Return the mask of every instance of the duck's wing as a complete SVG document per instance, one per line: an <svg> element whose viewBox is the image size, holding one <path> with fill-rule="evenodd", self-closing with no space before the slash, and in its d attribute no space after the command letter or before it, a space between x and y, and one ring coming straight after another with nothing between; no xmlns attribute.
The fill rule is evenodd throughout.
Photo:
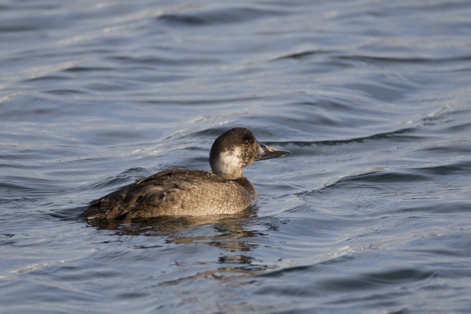
<svg viewBox="0 0 471 314"><path fill-rule="evenodd" d="M156 183L160 183L167 180L171 179L175 181L180 180L186 181L189 180L210 180L214 182L224 182L229 181L207 171L181 168L172 168L154 174L148 177L143 178L135 183L138 184L142 184L151 182Z"/></svg>
<svg viewBox="0 0 471 314"><path fill-rule="evenodd" d="M140 184L157 179L158 180L166 176L171 176L175 173L190 171L182 168L173 168L175 169L170 169L164 170L147 177L141 177L137 178L135 182L136 184Z"/></svg>
<svg viewBox="0 0 471 314"><path fill-rule="evenodd" d="M187 201L181 196L187 192L196 188L202 183L209 181L222 183L228 181L214 174L205 171L197 170L178 169L170 169L159 172L143 179L138 180L134 183L123 187L103 197L90 202L86 211L79 216L91 219L122 219L128 216L132 218L141 217L139 218L160 216L173 213L183 206L182 202Z"/></svg>

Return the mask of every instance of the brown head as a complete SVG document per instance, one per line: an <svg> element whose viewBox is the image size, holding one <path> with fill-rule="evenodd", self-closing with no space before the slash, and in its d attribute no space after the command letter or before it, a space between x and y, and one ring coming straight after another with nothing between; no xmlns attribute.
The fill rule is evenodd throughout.
<svg viewBox="0 0 471 314"><path fill-rule="evenodd" d="M212 172L224 178L234 180L242 177L242 169L248 165L256 161L274 158L289 155L290 151L281 151L260 143L257 141L251 131L245 128L234 128L227 131L217 138L212 146L210 153L210 163Z"/></svg>

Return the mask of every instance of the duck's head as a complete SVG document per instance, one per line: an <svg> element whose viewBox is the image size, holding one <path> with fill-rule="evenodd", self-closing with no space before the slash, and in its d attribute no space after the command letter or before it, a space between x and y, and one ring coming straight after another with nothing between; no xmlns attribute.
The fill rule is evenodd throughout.
<svg viewBox="0 0 471 314"><path fill-rule="evenodd" d="M242 169L248 165L256 161L274 158L289 155L290 151L283 151L275 149L267 145L259 143L254 136L251 131L245 128L234 128L227 131L217 138L212 146L210 153L210 163L213 173L227 179L237 179L243 176Z"/></svg>

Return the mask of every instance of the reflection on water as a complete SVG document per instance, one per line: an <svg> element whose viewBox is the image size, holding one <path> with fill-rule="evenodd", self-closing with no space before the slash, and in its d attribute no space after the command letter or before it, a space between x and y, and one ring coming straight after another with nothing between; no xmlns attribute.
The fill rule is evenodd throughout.
<svg viewBox="0 0 471 314"><path fill-rule="evenodd" d="M102 220L98 219L88 220L87 223L99 229L118 230L116 234L133 235L160 236L170 236L180 233L178 231L190 229L194 227L205 225L213 225L216 232L224 234L228 233L233 234L240 233L242 238L244 235L240 225L244 223L252 215L256 212L256 204L248 208L239 214L227 215L196 216L180 217L158 217L150 219L140 220L134 220L131 222L120 220Z"/></svg>
<svg viewBox="0 0 471 314"><path fill-rule="evenodd" d="M89 220L88 224L98 229L109 230L114 230L116 235L129 236L166 237L166 243L180 245L206 245L218 248L221 252L216 263L217 267L188 277L180 278L178 282L199 277L210 277L220 280L234 279L256 275L268 268L255 262L249 253L258 246L252 240L258 233L245 229L248 221L256 218L257 205L252 205L240 214L186 217L160 217L146 220L129 222L102 220ZM151 249L163 246L159 245L136 245L135 249ZM168 285L169 281L161 284Z"/></svg>

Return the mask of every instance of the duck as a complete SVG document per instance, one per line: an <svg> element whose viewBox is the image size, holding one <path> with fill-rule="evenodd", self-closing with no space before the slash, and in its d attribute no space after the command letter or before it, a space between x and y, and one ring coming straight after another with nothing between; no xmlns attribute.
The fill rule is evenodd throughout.
<svg viewBox="0 0 471 314"><path fill-rule="evenodd" d="M89 202L87 209L79 216L90 220L126 220L145 219L166 216L198 216L236 214L245 210L257 200L258 194L251 182L243 175L242 169L255 162L290 155L289 151L279 150L257 141L252 132L246 128L237 127L227 130L214 141L209 154L209 161L212 172L201 170L181 168L173 168L161 171L147 177L138 179L133 183L125 186L105 196Z"/></svg>

